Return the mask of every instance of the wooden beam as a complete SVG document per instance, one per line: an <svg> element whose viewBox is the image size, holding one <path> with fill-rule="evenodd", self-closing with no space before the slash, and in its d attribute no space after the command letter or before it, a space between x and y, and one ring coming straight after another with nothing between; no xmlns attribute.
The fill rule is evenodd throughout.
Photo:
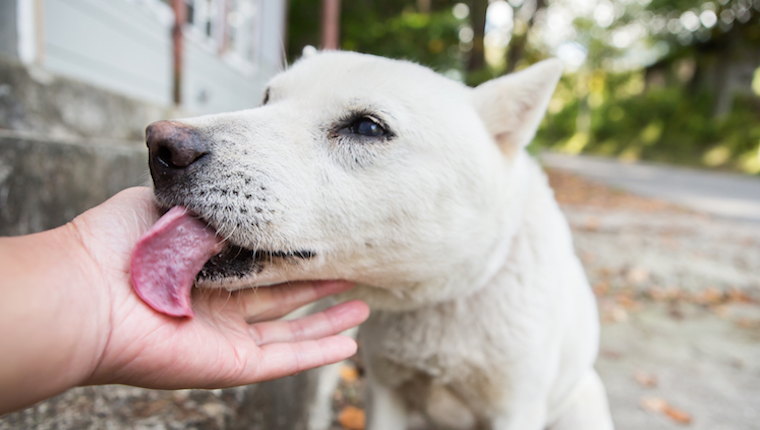
<svg viewBox="0 0 760 430"><path fill-rule="evenodd" d="M184 0L172 0L172 6L175 17L175 22L172 30L173 50L173 100L176 105L180 105L182 101L182 76L184 52L184 48L183 27L187 20L186 11L187 13L186 5Z"/></svg>
<svg viewBox="0 0 760 430"><path fill-rule="evenodd" d="M340 0L322 0L322 27L321 48L325 50L335 50L339 49L339 34L340 12Z"/></svg>

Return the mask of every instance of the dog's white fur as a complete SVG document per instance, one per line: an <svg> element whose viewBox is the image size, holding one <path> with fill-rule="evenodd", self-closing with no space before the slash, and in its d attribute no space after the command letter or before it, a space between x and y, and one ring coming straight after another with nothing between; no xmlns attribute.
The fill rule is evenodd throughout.
<svg viewBox="0 0 760 430"><path fill-rule="evenodd" d="M592 367L597 353L598 325L594 299L572 245L570 232L542 172L525 151L542 118L563 67L553 59L471 89L412 63L343 52L324 52L300 61L270 82L266 105L247 111L181 120L213 139L212 160L194 179L193 186L156 194L165 204L184 204L205 218L234 244L253 249L294 251L308 249L316 255L306 261L274 257L260 272L244 279L227 279L220 283L230 289L301 279L349 279L360 284L351 294L367 301L373 310L370 318L360 329L360 342L370 381L369 430L402 430L411 414L418 411L442 428L482 428L503 430L574 429L592 430L612 428L602 384ZM370 139L347 131L351 118L365 116L382 123L388 134Z"/></svg>

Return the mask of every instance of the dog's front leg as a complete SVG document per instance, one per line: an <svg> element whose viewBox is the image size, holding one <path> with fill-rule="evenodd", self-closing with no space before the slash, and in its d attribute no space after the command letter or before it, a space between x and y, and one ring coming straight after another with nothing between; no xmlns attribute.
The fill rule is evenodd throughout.
<svg viewBox="0 0 760 430"><path fill-rule="evenodd" d="M542 430L546 428L548 417L548 408L547 401L551 383L549 376L554 372L546 371L552 367L546 357L533 356L533 360L514 363L508 374L511 382L499 401L494 404L495 408L492 412L489 429L494 430Z"/></svg>
<svg viewBox="0 0 760 430"><path fill-rule="evenodd" d="M542 430L546 427L547 413L544 403L536 403L520 402L510 406L510 412L495 417L492 421L490 429L494 430Z"/></svg>
<svg viewBox="0 0 760 430"><path fill-rule="evenodd" d="M588 373L581 381L575 391L567 408L549 428L549 430L613 430L614 426L610 414L606 392L601 380L595 370L590 369Z"/></svg>
<svg viewBox="0 0 760 430"><path fill-rule="evenodd" d="M406 430L408 421L408 412L401 397L390 388L372 381L370 376L368 392L368 423L367 430Z"/></svg>

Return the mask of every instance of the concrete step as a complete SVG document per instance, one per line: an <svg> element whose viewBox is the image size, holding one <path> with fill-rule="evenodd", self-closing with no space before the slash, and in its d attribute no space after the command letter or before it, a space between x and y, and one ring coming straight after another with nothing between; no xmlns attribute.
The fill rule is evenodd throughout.
<svg viewBox="0 0 760 430"><path fill-rule="evenodd" d="M80 213L100 203L119 191L130 186L145 185L149 182L147 151L143 142L98 139L54 140L28 134L0 131L0 235L6 236L27 234L53 228L64 224Z"/></svg>

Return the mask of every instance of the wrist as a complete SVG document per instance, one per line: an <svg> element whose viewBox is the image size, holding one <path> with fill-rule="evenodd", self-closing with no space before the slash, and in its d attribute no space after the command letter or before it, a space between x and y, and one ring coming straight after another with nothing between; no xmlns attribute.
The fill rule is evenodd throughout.
<svg viewBox="0 0 760 430"><path fill-rule="evenodd" d="M4 299L0 307L0 331L4 352L0 360L0 384L3 388L0 398L0 413L30 405L45 398L55 395L81 383L96 366L98 346L102 341L103 321L107 323L108 309L102 305L108 301L94 286L96 267L84 248L75 227L70 224L53 230L28 236L0 239L0 271L4 278L1 286Z"/></svg>

